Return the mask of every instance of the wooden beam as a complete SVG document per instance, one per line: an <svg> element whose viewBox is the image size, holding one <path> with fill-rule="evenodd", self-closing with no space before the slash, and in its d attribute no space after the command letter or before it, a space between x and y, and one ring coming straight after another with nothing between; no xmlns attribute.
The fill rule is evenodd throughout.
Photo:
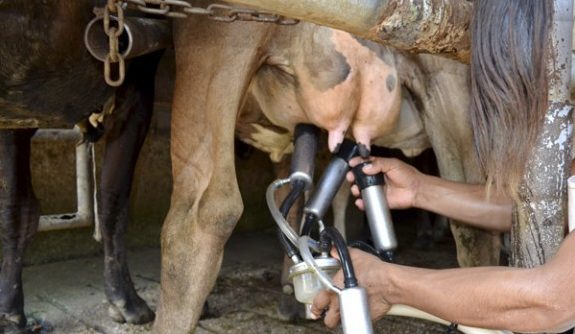
<svg viewBox="0 0 575 334"><path fill-rule="evenodd" d="M426 53L437 54L469 63L470 51L470 34L469 29L472 12L472 3L465 0L415 0L409 1L391 0L239 0L228 0L228 2L307 21L345 31L367 39L413 53Z"/></svg>

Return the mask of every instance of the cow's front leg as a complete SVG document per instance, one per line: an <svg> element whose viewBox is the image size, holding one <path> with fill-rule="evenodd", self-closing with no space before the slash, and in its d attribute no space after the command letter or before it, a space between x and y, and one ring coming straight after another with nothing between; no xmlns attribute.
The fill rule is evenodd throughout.
<svg viewBox="0 0 575 334"><path fill-rule="evenodd" d="M0 329L7 333L18 332L18 328L23 328L27 322L24 313L24 302L22 282L22 268L24 251L28 241L33 236L37 229L39 217L39 206L32 190L30 164L30 139L36 130L0 130L0 224L2 239L2 265L0 273Z"/></svg>
<svg viewBox="0 0 575 334"><path fill-rule="evenodd" d="M137 293L132 282L126 258L125 236L129 221L129 200L133 177L138 156L150 125L153 107L155 69L162 53L157 53L134 59L128 72L126 82L116 92L116 102L117 108L107 123L106 147L101 176L99 195L98 199L100 209L99 216L104 247L105 261L104 275L106 296L109 303L109 314L115 321L139 324L154 320L154 313Z"/></svg>

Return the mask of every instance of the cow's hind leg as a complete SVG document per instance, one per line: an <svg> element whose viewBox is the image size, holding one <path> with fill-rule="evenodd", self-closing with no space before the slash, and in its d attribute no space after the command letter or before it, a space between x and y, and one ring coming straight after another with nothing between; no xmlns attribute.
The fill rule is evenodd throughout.
<svg viewBox="0 0 575 334"><path fill-rule="evenodd" d="M210 134L206 129L205 138L207 145L191 145L190 154L185 157L188 165L179 172L174 166L174 187L170 209L162 231L162 264L161 289L155 326L155 333L191 333L202 312L202 306L215 282L222 262L224 246L241 214L243 207L235 175L233 153L233 127L227 130L229 139L224 138L224 133ZM230 143L212 152L211 143L222 140ZM175 152L172 147L172 159L185 158Z"/></svg>
<svg viewBox="0 0 575 334"><path fill-rule="evenodd" d="M1 333L16 333L26 325L26 319L24 313L24 300L22 282L22 270L24 250L28 242L37 230L39 215L39 206L32 190L30 164L30 140L35 130L0 130L0 224L2 240L2 265L0 272L0 327Z"/></svg>
<svg viewBox="0 0 575 334"><path fill-rule="evenodd" d="M116 109L112 115L110 121L106 123L110 129L106 137L106 147L100 185L99 198L101 229L103 239L105 256L105 291L109 304L109 314L115 321L140 324L153 321L154 313L137 293L132 282L126 259L125 237L129 219L128 214L130 193L136 162L150 124L153 106L155 68L162 53L156 53L140 58L134 59L129 70L126 83L116 91Z"/></svg>
<svg viewBox="0 0 575 334"><path fill-rule="evenodd" d="M174 37L177 68L171 126L171 148L173 187L170 208L162 230L162 259L161 288L154 331L161 334L193 332L207 297L215 283L223 257L224 245L240 217L243 206L236 177L234 157L234 134L237 113L244 99L250 78L258 64L258 55L265 40L267 28L261 25L245 23L234 25L221 25L197 16L186 20L175 22Z"/></svg>

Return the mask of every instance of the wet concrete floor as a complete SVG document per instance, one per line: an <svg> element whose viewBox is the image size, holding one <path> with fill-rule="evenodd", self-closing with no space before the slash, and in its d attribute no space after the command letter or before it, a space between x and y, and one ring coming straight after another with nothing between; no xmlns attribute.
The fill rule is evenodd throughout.
<svg viewBox="0 0 575 334"><path fill-rule="evenodd" d="M200 321L196 333L333 333L320 323L305 321L294 323L283 322L277 313L276 306L282 294L279 282L281 267L281 253L273 232L233 235L226 247L224 263L216 286L208 298L209 310L208 317ZM36 333L151 333L151 325L132 325L115 323L107 315L107 307L104 294L102 270L104 260L100 257L95 257L34 266L25 268L24 281L26 300L25 309L30 322L36 324ZM129 257L133 278L139 294L155 309L158 295L160 264L160 253L158 248L152 248L130 252ZM407 248L400 253L400 259L403 263L431 267L455 267L454 249L451 242L444 242L430 251L419 251ZM445 327L409 319L388 317L377 324L377 333L445 333Z"/></svg>

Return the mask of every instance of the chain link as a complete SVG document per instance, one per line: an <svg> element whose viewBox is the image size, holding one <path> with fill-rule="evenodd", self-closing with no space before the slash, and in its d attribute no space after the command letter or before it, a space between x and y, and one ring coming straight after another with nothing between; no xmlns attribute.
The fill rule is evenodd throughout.
<svg viewBox="0 0 575 334"><path fill-rule="evenodd" d="M159 15L174 18L186 18L191 15L197 15L204 16L212 20L221 22L250 21L279 24L277 25L294 25L300 21L275 14L261 12L251 9L234 7L222 4L211 4L205 8L191 5L189 2L181 0L108 0L103 9L103 23L104 29L109 41L109 51L104 62L104 77L107 84L114 87L120 86L123 82L125 78L125 60L120 52L119 39L125 28L124 17L124 5L132 5L142 12L150 14ZM112 73L117 74L115 79ZM112 25L113 21L118 23Z"/></svg>
<svg viewBox="0 0 575 334"><path fill-rule="evenodd" d="M265 13L250 9L234 7L222 4L212 4L205 8L194 6L187 1L179 0L118 0L130 4L135 5L140 11L151 14L161 15L174 18L185 18L191 15L198 15L205 16L212 20L221 22L250 21L279 24L280 25L294 25L300 21L275 14Z"/></svg>
<svg viewBox="0 0 575 334"><path fill-rule="evenodd" d="M103 13L103 23L104 31L108 37L109 45L109 51L104 62L104 78L107 84L114 87L118 87L123 83L125 76L125 61L123 56L121 55L119 45L119 37L124 31L125 24L124 21L124 11L122 5L122 0L108 0ZM112 66L116 66L116 70L117 78L112 78ZM117 26L111 24L113 16L117 22Z"/></svg>

